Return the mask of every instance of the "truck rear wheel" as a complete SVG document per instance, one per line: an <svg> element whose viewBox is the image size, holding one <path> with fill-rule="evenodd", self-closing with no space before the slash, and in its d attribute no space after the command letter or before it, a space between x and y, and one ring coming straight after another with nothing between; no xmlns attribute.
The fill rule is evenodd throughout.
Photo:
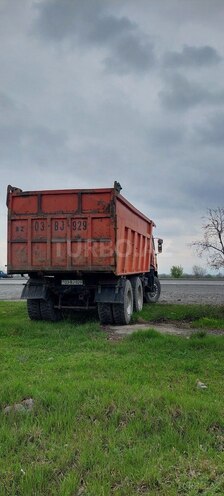
<svg viewBox="0 0 224 496"><path fill-rule="evenodd" d="M113 304L113 312L114 320L116 325L126 325L130 323L131 318L133 311L133 293L132 286L131 282L127 279L125 283L124 294L124 302L121 304Z"/></svg>
<svg viewBox="0 0 224 496"><path fill-rule="evenodd" d="M148 292L150 291L145 290L145 299L146 303L156 303L159 299L161 291L161 287L159 279L155 276L154 279L154 283L153 292Z"/></svg>
<svg viewBox="0 0 224 496"><path fill-rule="evenodd" d="M27 307L28 315L31 320L42 320L42 317L40 307L40 300L38 299L31 300L33 299L27 299Z"/></svg>
<svg viewBox="0 0 224 496"><path fill-rule="evenodd" d="M98 303L98 312L100 323L103 325L109 325L114 323L112 308L112 305L108 303Z"/></svg>
<svg viewBox="0 0 224 496"><path fill-rule="evenodd" d="M58 309L54 308L54 303L53 298L49 298L46 300L41 300L40 303L40 309L42 317L43 320L56 322L57 321L61 319L61 313Z"/></svg>
<svg viewBox="0 0 224 496"><path fill-rule="evenodd" d="M137 311L141 311L143 307L143 289L141 280L139 277L135 277L131 280L133 292L133 302L134 310Z"/></svg>

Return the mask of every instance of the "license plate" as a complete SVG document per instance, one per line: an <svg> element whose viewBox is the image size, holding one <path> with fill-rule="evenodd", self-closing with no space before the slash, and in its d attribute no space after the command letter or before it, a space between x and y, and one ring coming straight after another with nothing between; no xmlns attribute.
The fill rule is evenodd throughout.
<svg viewBox="0 0 224 496"><path fill-rule="evenodd" d="M75 285L80 286L84 284L83 281L84 280L62 280L61 283L61 285Z"/></svg>

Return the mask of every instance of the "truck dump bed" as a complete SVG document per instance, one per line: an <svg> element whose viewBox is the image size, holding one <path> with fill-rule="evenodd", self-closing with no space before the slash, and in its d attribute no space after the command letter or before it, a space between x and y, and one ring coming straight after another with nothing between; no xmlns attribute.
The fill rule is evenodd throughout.
<svg viewBox="0 0 224 496"><path fill-rule="evenodd" d="M46 274L81 272L108 272L120 275L143 273L149 270L152 253L152 231L154 223L131 205L115 188L108 189L31 191L27 192L9 186L7 195L8 217L8 274L42 272Z"/></svg>

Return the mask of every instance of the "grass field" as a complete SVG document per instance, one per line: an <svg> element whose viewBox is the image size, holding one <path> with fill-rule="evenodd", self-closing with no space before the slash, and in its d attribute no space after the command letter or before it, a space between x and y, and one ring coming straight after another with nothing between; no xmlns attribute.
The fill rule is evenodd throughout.
<svg viewBox="0 0 224 496"><path fill-rule="evenodd" d="M164 304L158 305L144 305L143 310L139 313L134 314L133 319L136 322L140 321L153 322L170 322L175 321L179 323L188 323L190 327L200 329L220 329L224 330L224 306L204 305L190 304L186 305Z"/></svg>
<svg viewBox="0 0 224 496"><path fill-rule="evenodd" d="M120 342L107 340L106 332L101 330L94 314L88 317L80 317L77 324L67 321L59 323L30 322L27 317L24 303L0 302L0 352L1 366L0 395L0 494L13 496L50 495L68 496L191 495L224 495L223 465L224 461L224 336L207 336L202 333L187 339L181 337L160 335L152 330L136 333ZM221 326L223 317L222 309L213 307L193 308L170 305L159 305L143 309L142 318L164 319L201 321L201 329L206 327L206 319L215 319ZM6 416L3 409L7 405L12 405L30 397L35 401L32 412L12 412ZM198 378L208 385L207 390L200 390L195 387Z"/></svg>

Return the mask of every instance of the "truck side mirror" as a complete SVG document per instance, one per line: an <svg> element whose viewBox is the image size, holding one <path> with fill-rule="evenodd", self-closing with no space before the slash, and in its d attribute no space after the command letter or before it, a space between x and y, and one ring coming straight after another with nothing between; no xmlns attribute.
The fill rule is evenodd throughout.
<svg viewBox="0 0 224 496"><path fill-rule="evenodd" d="M162 251L163 239L158 239L158 253L162 253Z"/></svg>

